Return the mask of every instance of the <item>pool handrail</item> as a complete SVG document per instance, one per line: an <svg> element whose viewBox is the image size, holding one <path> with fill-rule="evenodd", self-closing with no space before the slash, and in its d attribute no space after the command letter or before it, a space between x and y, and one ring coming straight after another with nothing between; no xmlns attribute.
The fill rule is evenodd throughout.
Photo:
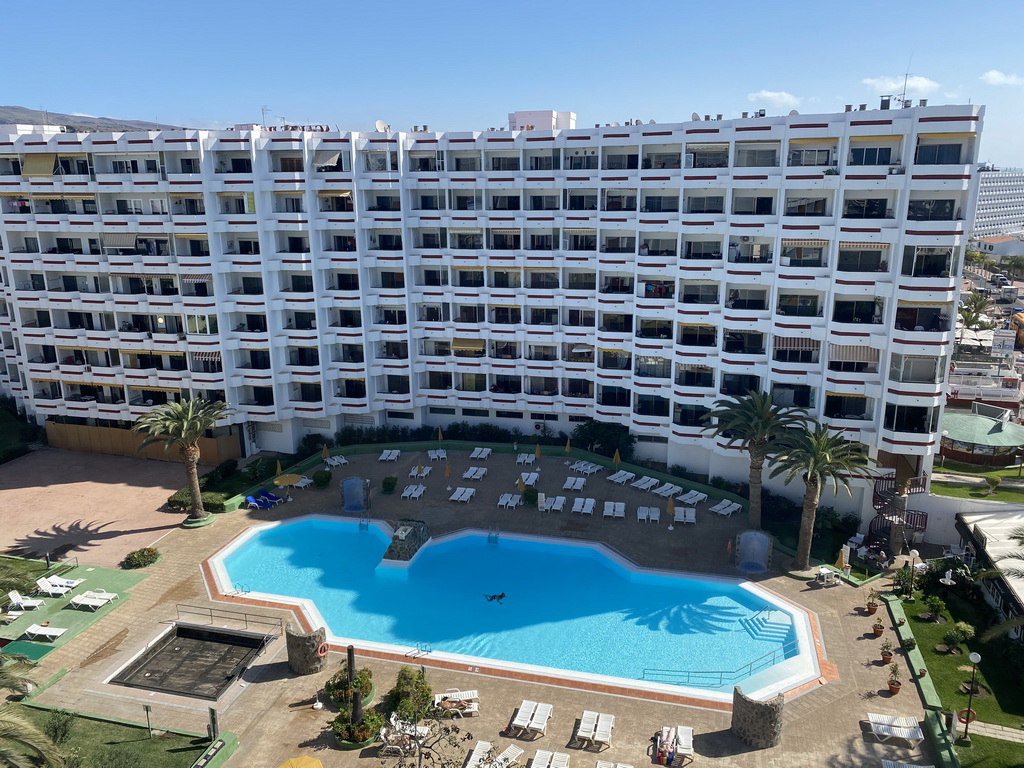
<svg viewBox="0 0 1024 768"><path fill-rule="evenodd" d="M799 649L799 640L794 639L775 649L734 670L727 671L695 670L677 670L645 668L643 672L643 679L648 680L657 677L678 677L683 679L672 681L682 685L689 685L694 677L699 681L706 677L717 677L717 684L708 683L706 687L721 687L734 680L751 676L759 669L773 665L781 652L783 660L790 651ZM760 665L758 669L754 667Z"/></svg>

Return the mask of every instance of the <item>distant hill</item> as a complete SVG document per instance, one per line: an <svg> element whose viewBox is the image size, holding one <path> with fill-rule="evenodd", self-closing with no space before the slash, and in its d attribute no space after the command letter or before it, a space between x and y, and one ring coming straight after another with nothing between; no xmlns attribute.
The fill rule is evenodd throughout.
<svg viewBox="0 0 1024 768"><path fill-rule="evenodd" d="M18 106L0 106L0 124L43 124L68 126L76 131L82 132L105 131L144 131L180 128L180 127L146 121L103 117L93 117L73 115L50 111L45 112Z"/></svg>

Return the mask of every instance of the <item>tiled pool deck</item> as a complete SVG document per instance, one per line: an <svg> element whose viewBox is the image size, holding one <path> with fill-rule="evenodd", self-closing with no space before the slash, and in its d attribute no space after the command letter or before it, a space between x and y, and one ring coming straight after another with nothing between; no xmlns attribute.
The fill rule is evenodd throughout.
<svg viewBox="0 0 1024 768"><path fill-rule="evenodd" d="M728 766L879 766L882 758L924 763L923 746L913 750L897 741L879 745L862 722L868 711L922 717L921 703L912 685L895 699L888 694L876 640L862 611L865 592L846 585L824 588L774 572L757 582L817 615L824 677L787 700L782 747L752 751L729 734L730 713L689 701L635 695L627 688L582 690L553 678L534 679L491 675L485 666L476 671L430 665L427 674L435 690L477 688L481 695L481 716L464 721L464 729L503 748L509 741L499 735L522 698L553 703L554 715L546 737L525 746L528 759L535 748L564 750L575 722L584 708L616 714L613 743L599 759L642 766L650 763L650 738L661 724L694 726L697 762ZM132 591L133 599L43 658L39 678L70 670L37 698L41 702L144 723L143 704L151 705L156 726L203 732L207 721L206 703L112 688L103 681L178 616L178 605L194 606L195 610L240 608L229 599L211 600L199 564L251 525L311 513L334 513L339 509L337 479L342 476L368 477L376 490L385 474L398 475L400 491L412 466L429 463L425 454L404 454L397 464L379 464L375 455L354 457L344 473L335 472L334 490L293 491L293 501L273 510L238 511L221 516L215 525L196 530L174 530L158 543L164 557ZM609 483L600 474L588 478L584 496L626 501L626 521L561 513L549 516L526 506L508 512L494 507L500 493L512 492L519 469L509 455L495 455L486 462L489 473L471 504L450 504L447 486L469 485L460 476L471 463L467 454L449 452L453 477L443 477L443 466L435 463L424 498L414 502L373 492L371 516L392 520L407 516L426 521L437 533L473 527L603 541L629 559L648 567L735 574L727 559L727 544L744 525L743 517L722 518L699 507L697 525L668 527L635 522L635 506L653 504L651 495ZM221 727L239 734L243 746L229 765L273 767L300 753L316 754L328 766L376 765L376 749L346 753L330 749L327 728L331 713L311 710L311 702L343 657L332 653L328 670L309 678L296 678L287 669L282 642L275 643L218 705ZM399 665L427 663L416 658L360 654L360 664L372 668L380 691L389 688ZM554 496L568 473L562 459L542 458L540 490ZM570 749L574 768L594 766L595 752ZM243 609L296 622L294 615L267 606ZM108 494L112 511L133 499ZM241 626L224 618L217 624ZM59 462L60 452L48 452Z"/></svg>

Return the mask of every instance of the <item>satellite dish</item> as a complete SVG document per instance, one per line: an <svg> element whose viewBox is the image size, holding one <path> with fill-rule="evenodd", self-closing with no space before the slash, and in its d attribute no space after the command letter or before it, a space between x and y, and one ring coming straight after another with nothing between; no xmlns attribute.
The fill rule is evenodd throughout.
<svg viewBox="0 0 1024 768"><path fill-rule="evenodd" d="M652 120L649 120L649 124L655 124L655 120L654 119L650 119Z"/></svg>
<svg viewBox="0 0 1024 768"><path fill-rule="evenodd" d="M377 119L375 123L375 128L377 132L386 132L388 128L387 124L382 120Z"/></svg>
<svg viewBox="0 0 1024 768"><path fill-rule="evenodd" d="M642 119L634 119L634 124L637 125L642 125L643 123Z"/></svg>
<svg viewBox="0 0 1024 768"><path fill-rule="evenodd" d="M697 112L692 112L691 116L691 120L694 121L700 121L700 116Z"/></svg>
<svg viewBox="0 0 1024 768"><path fill-rule="evenodd" d="M791 116L799 115L799 113L797 110L793 109L788 114Z"/></svg>
<svg viewBox="0 0 1024 768"><path fill-rule="evenodd" d="M621 124L619 122L615 121L613 121L610 125L613 127L617 127Z"/></svg>

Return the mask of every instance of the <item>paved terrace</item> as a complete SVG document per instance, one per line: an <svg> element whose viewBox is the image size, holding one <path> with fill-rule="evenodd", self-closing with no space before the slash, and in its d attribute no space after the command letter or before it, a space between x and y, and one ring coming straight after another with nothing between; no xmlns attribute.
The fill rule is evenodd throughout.
<svg viewBox="0 0 1024 768"><path fill-rule="evenodd" d="M688 724L695 728L696 763L738 767L797 766L878 766L882 758L924 763L928 755L899 742L877 743L862 721L868 711L922 717L921 702L911 684L895 699L885 689L886 676L868 620L860 611L867 595L848 585L824 588L775 573L760 579L762 585L816 613L827 659L839 678L824 685L813 684L787 702L782 747L752 752L730 735L728 712L458 671L427 668L434 690L477 688L481 696L481 715L463 723L475 739L491 740L501 750L510 740L499 735L522 698L553 703L555 711L546 737L526 746L528 759L536 748L569 751L575 768L594 766L595 752L566 749L575 720L585 708L617 715L613 743L599 758L641 766L649 764L650 738L661 725ZM43 659L39 676L44 679L66 668L70 672L39 696L39 702L143 722L142 703L154 705L154 725L200 732L205 729L207 703L110 687L102 682L176 618L178 604L237 610L242 606L210 601L198 564L251 525L312 513L333 513L340 507L336 480L348 476L368 477L376 490L385 475L399 476L399 493L416 464L429 465L426 454L405 453L396 464L379 464L375 455L352 456L350 466L335 471L332 490L292 491L293 501L272 510L241 510L220 516L216 524L199 530L173 530L159 542L164 557L132 591L132 599ZM635 522L635 506L652 504L657 497L607 482L602 473L589 477L583 496L626 501L627 520L602 519L600 512L591 519L564 512L550 516L528 507L507 511L494 507L500 493L513 492L519 470L511 456L494 454L487 462L471 462L490 471L480 484L460 479L470 463L468 454L449 451L452 477L444 477L444 463L434 462L424 498L415 502L373 492L371 516L388 519L409 516L427 521L436 533L477 526L604 541L641 565L717 573L733 573L726 556L726 544L745 522L740 518L723 519L699 505L697 525L666 527ZM244 685L234 685L218 704L221 727L239 734L242 746L230 765L272 767L301 752L314 753L328 766L371 765L377 750L346 753L330 750L326 726L333 713L310 709L313 696L343 657L332 652L327 671L306 679L289 674L280 640L246 673ZM564 458L544 457L539 463L541 493L557 494L567 474ZM359 663L372 668L381 693L390 687L400 662L361 656ZM137 505L135 494L112 488L102 492L112 519L122 506ZM478 486L477 497L468 504L449 503L447 486ZM63 520L64 506L38 510L40 527ZM30 458L51 462L54 473L68 454L51 450ZM257 614L294 617L268 608L247 608ZM126 471L121 459L111 461L111 476Z"/></svg>

